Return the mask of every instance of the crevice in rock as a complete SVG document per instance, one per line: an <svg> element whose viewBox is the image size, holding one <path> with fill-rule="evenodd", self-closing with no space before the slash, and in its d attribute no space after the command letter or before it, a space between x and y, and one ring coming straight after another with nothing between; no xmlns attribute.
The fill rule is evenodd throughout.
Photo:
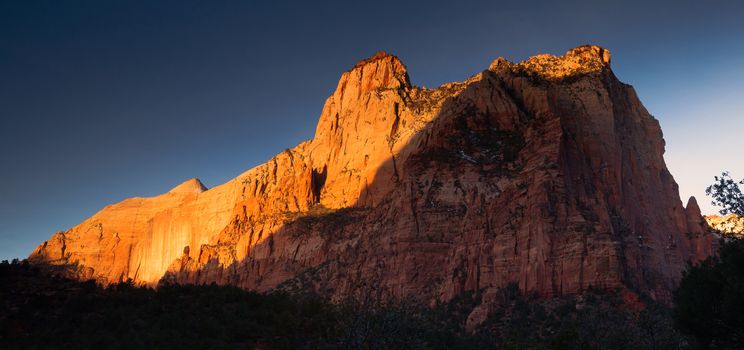
<svg viewBox="0 0 744 350"><path fill-rule="evenodd" d="M389 136L390 140L393 140L390 142L394 143L397 138L397 134L399 130L400 117L399 112L399 105L398 103L394 103L394 119ZM391 147L392 149L392 144Z"/></svg>
<svg viewBox="0 0 744 350"><path fill-rule="evenodd" d="M415 187L413 182L411 182L411 200L410 198L411 205L411 209L414 220L416 231L416 236L417 238L420 234L420 227L417 210L416 209L416 196Z"/></svg>
<svg viewBox="0 0 744 350"><path fill-rule="evenodd" d="M322 170L313 169L311 176L311 186L312 204L320 204L321 193L326 181L327 175L327 165L324 165Z"/></svg>

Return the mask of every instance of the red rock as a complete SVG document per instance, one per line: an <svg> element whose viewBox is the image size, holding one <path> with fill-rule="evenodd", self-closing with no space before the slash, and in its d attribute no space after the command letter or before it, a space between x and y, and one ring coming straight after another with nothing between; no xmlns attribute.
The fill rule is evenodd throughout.
<svg viewBox="0 0 744 350"><path fill-rule="evenodd" d="M658 121L645 110L632 87L617 80L610 68L610 51L594 46L582 46L562 56L539 55L517 65L499 58L488 69L464 81L426 90L411 85L404 65L394 56L380 52L343 74L336 90L326 101L314 137L220 186L204 191L194 182L157 197L129 199L106 208L74 228L55 235L32 252L31 260L73 264L92 269L92 274L108 282L129 278L141 283L174 282L232 284L255 290L312 288L336 299L372 290L396 297L412 297L428 303L450 299L464 291L482 291L484 303L471 315L475 323L487 312L497 289L516 281L522 290L553 296L576 293L592 287L640 291L666 303L688 260L702 259L712 251L694 201L683 208L676 184L663 162L664 142Z"/></svg>

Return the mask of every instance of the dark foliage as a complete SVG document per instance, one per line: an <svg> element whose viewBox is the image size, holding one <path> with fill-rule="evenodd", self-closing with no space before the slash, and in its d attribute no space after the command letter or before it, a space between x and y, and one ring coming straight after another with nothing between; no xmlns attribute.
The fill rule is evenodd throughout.
<svg viewBox="0 0 744 350"><path fill-rule="evenodd" d="M674 296L675 300L674 319L680 330L693 336L697 340L699 348L724 349L744 349L744 238L727 237L722 243L718 256L711 257L699 264L688 268Z"/></svg>
<svg viewBox="0 0 744 350"><path fill-rule="evenodd" d="M156 290L122 283L102 289L92 281L82 282L47 276L37 267L26 264L0 264L0 277L2 308L0 315L0 342L3 348L83 349L106 348L201 349L278 348L283 349L316 348L334 338L335 313L330 305L316 298L305 297L292 299L282 294L260 294L244 291L234 287L210 285L200 286L165 286Z"/></svg>
<svg viewBox="0 0 744 350"><path fill-rule="evenodd" d="M516 286L502 291L503 306L492 315L475 335L480 343L480 348L513 349L686 349L689 342L673 328L669 309L649 301L644 309L635 311L623 302L618 293L594 290L579 296L548 299L520 295Z"/></svg>
<svg viewBox="0 0 744 350"><path fill-rule="evenodd" d="M744 216L744 195L741 191L739 185L744 185L744 180L736 181L731 178L729 172L724 172L719 176L714 176L715 183L706 188L706 194L713 198L712 204L721 207L720 214L725 215L731 213Z"/></svg>
<svg viewBox="0 0 744 350"><path fill-rule="evenodd" d="M591 292L583 296L548 300L522 296L515 286L502 290L498 297L499 306L479 329L472 333L465 330L466 321L473 308L481 302L479 294L464 294L453 301L430 308L413 302L384 302L379 296L350 300L334 305L311 295L259 294L227 286L208 285L164 286L155 290L124 283L103 288L92 282L80 282L47 275L46 270L23 262L5 263L0 264L0 342L2 348L43 349L172 349L549 349L680 349L687 343L671 327L671 319L665 308L651 306L640 312L629 311L615 294Z"/></svg>

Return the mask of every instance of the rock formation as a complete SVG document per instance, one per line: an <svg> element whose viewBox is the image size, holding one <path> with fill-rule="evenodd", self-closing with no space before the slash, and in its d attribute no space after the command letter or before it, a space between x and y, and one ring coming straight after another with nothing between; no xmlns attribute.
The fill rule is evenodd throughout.
<svg viewBox="0 0 744 350"><path fill-rule="evenodd" d="M724 234L744 235L744 217L739 216L735 214L722 215L724 216L716 215L711 215L705 216L706 223L715 231Z"/></svg>
<svg viewBox="0 0 744 350"><path fill-rule="evenodd" d="M110 283L129 278L142 283L173 282L233 284L262 292L273 288L312 289L336 299L371 290L395 297L412 297L428 303L450 299L465 291L482 291L484 303L471 317L486 314L498 288L516 282L522 290L549 296L577 293L590 287L617 288L644 293L666 302L687 261L701 259L711 252L711 235L705 231L695 201L683 208L676 185L663 160L664 144L659 123L645 110L632 87L619 82L610 69L610 52L598 46L581 46L563 56L539 55L517 64L497 58L488 69L465 80L430 89L413 86L400 59L384 52L360 62L342 75L335 92L325 102L314 137L221 185L206 191L197 180L191 180L162 195L150 198L132 198L108 207L68 231L55 234L32 253L29 260L74 265L85 274Z"/></svg>

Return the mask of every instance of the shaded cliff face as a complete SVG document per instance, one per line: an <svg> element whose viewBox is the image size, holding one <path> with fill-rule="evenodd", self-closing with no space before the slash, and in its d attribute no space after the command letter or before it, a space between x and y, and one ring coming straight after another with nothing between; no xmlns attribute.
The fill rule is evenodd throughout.
<svg viewBox="0 0 744 350"><path fill-rule="evenodd" d="M394 56L381 53L361 62L343 74L335 91L326 101L313 138L220 186L207 190L192 180L159 197L130 199L108 207L72 229L54 235L31 254L30 260L77 265L81 276L91 276L110 282L131 278L139 282L228 283L255 290L311 288L336 299L371 289L396 297L413 297L425 302L450 299L465 291L483 291L484 306L470 315L476 320L486 314L497 289L515 281L521 289L549 296L576 293L590 287L628 288L667 302L686 262L710 255L712 236L704 230L697 205L682 206L676 185L663 160L664 143L658 122L644 108L632 88L618 81L611 71L609 51L592 45L571 50L564 56L539 55L517 65L498 58L488 69L462 82L445 84L435 90L412 87L404 65Z"/></svg>

